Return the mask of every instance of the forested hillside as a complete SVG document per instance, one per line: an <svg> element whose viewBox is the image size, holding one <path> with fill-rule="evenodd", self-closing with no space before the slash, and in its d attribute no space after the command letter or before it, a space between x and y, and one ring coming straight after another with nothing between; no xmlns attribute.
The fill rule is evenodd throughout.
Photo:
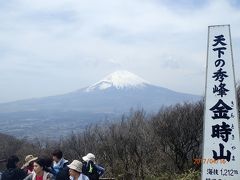
<svg viewBox="0 0 240 180"><path fill-rule="evenodd" d="M116 123L106 124L103 126L93 125L88 127L84 132L77 134L73 134L56 141L51 141L47 139L35 139L30 141L23 139L17 139L13 137L2 134L0 134L0 159L8 158L9 155L16 154L23 159L28 154L33 154L38 156L45 155L49 155L53 149L60 148L64 153L66 158L70 160L79 159L88 152L96 154L97 162L101 164L106 168L106 172L105 176L110 177L117 177L127 175L133 178L142 179L166 176L173 177L175 173L185 173L191 170L199 170L200 164L194 164L194 159L201 157L202 134L203 120L203 100L196 103L187 103L161 108L157 114L147 115L144 110L132 111L127 115L123 115L120 121ZM238 87L238 100L240 96L240 92Z"/></svg>

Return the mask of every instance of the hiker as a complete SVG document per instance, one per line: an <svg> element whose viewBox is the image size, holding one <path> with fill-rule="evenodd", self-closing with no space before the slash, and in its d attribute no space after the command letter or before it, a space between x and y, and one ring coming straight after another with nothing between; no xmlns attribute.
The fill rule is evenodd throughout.
<svg viewBox="0 0 240 180"><path fill-rule="evenodd" d="M73 162L69 165L68 166L69 168L70 180L89 180L89 179L86 175L82 174L82 164L81 162L77 160L73 160Z"/></svg>
<svg viewBox="0 0 240 180"><path fill-rule="evenodd" d="M19 167L19 158L17 156L13 155L14 156L10 156L7 161L6 168L7 166L7 170L5 170L2 174L1 180L20 180L24 179L27 175L27 174L24 170L19 168L18 165Z"/></svg>
<svg viewBox="0 0 240 180"><path fill-rule="evenodd" d="M69 164L68 161L63 158L63 154L62 151L58 150L54 150L52 154L53 162L53 164L52 168L55 176L56 176L56 180L65 180L69 178L69 169L67 165Z"/></svg>
<svg viewBox="0 0 240 180"><path fill-rule="evenodd" d="M33 166L34 166L34 170L33 173L29 174L24 180L54 180L54 178L53 174L52 174L48 172L47 171L46 163L45 159L41 158L38 158L38 159L34 161Z"/></svg>
<svg viewBox="0 0 240 180"><path fill-rule="evenodd" d="M88 153L86 156L82 157L83 161L84 161L83 164L83 169L82 169L84 174L89 177L90 180L99 180L99 177L103 175L105 170L103 167L97 164L96 165L95 159L95 155L91 153Z"/></svg>
<svg viewBox="0 0 240 180"><path fill-rule="evenodd" d="M21 168L21 169L25 170L25 171L28 175L32 173L33 173L33 162L39 158L37 157L32 156L34 155L27 155L25 158L25 162Z"/></svg>

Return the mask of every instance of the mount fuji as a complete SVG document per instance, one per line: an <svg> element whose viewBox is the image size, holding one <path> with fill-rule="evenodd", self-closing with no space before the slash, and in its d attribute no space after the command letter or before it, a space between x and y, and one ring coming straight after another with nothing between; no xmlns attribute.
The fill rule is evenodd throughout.
<svg viewBox="0 0 240 180"><path fill-rule="evenodd" d="M200 100L200 96L176 92L169 89L153 85L142 78L128 71L116 71L94 84L70 93L42 98L30 99L0 104L0 131L18 136L33 136L36 130L32 127L42 127L43 132L39 132L41 136L45 136L53 138L54 136L65 135L73 131L79 131L84 129L88 125L92 123L101 123L108 119L110 120L117 119L124 113L128 113L130 109L143 109L148 112L156 112L163 106L167 106L185 102L194 102ZM25 134L27 128L29 134Z"/></svg>
<svg viewBox="0 0 240 180"><path fill-rule="evenodd" d="M86 88L86 92L88 92L96 90L105 90L109 88L122 89L127 89L142 88L147 86L148 82L132 73L131 73L127 71L117 71L107 76L103 79L93 85Z"/></svg>

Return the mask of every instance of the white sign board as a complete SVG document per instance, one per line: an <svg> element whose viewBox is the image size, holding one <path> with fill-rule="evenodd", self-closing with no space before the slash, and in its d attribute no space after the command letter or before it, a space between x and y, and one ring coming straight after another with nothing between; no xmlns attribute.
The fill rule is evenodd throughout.
<svg viewBox="0 0 240 180"><path fill-rule="evenodd" d="M236 95L236 91L234 73L233 64L232 49L230 31L230 25L218 25L216 26L209 26L208 31L208 49L207 64L206 81L205 98L204 121L204 134L203 156L201 160L202 166L202 180L240 180L240 149L239 134L238 113Z"/></svg>

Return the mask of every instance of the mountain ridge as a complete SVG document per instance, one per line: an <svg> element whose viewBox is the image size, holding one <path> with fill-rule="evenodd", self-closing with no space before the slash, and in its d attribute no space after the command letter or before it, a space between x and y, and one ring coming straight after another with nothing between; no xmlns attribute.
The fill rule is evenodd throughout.
<svg viewBox="0 0 240 180"><path fill-rule="evenodd" d="M0 104L0 131L13 135L22 135L27 130L30 135L34 137L34 129L28 129L35 125L45 131L40 133L44 136L46 134L51 137L57 134L53 132L61 130L65 134L70 133L75 130L79 130L84 129L88 124L104 122L107 119L118 119L123 114L128 113L130 109L143 109L148 112L158 112L162 106L166 106L173 105L177 103L191 102L195 102L201 99L200 96L177 92L169 89L153 85L142 79L138 80L138 76L133 76L132 81L119 81L120 85L115 82L109 82L109 86L99 89L99 83L106 82L104 78L93 85L70 92L65 94L53 96L16 101ZM17 126L12 122L18 122L21 126ZM90 91L85 90L90 87L92 87ZM49 127L44 127L47 123ZM62 135L60 132L56 135Z"/></svg>

